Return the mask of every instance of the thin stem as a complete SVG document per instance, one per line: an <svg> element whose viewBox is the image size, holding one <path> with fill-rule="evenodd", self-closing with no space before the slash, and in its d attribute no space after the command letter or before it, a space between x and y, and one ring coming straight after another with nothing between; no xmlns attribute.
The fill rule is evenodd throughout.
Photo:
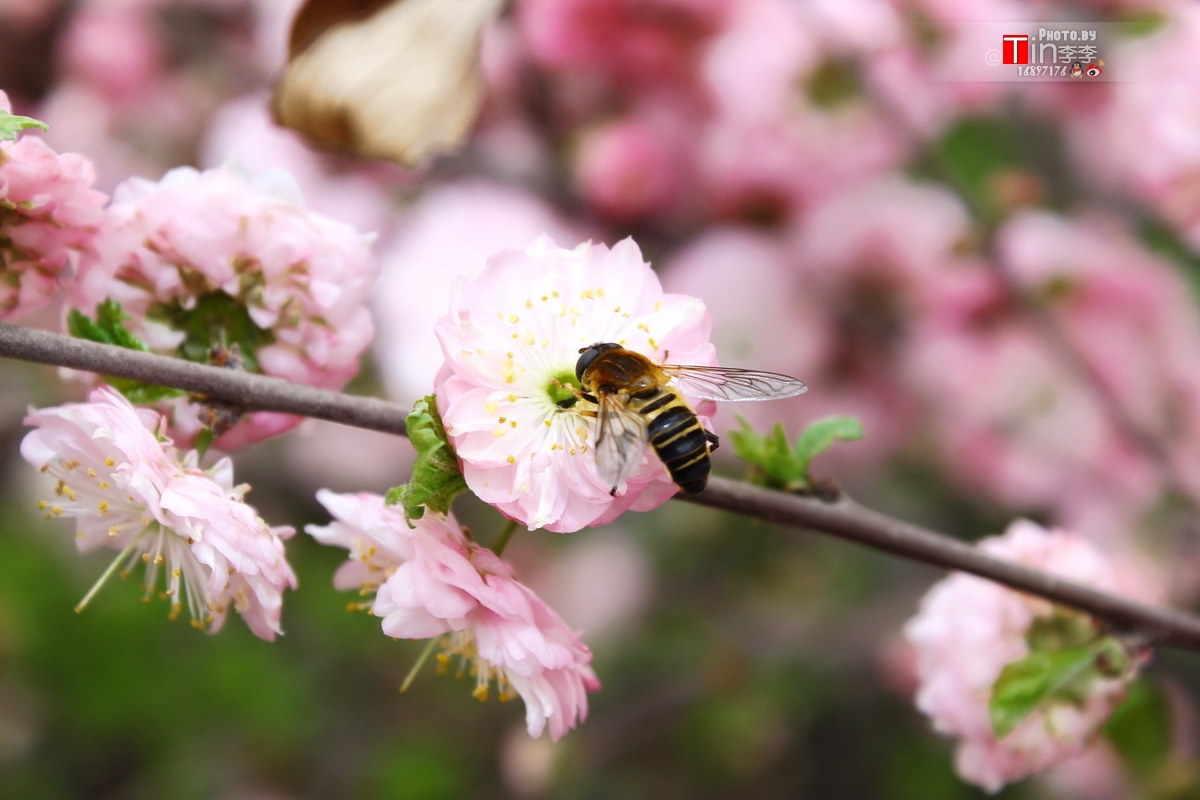
<svg viewBox="0 0 1200 800"><path fill-rule="evenodd" d="M1117 633L1145 636L1149 642L1200 651L1200 617L1183 611L1145 605L1091 589L988 554L959 540L871 511L846 498L831 503L714 477L703 493L678 499L828 534L936 567L965 572L1086 612L1107 622ZM285 381L128 350L0 323L0 355L177 387L204 394L207 398L255 409L304 414L362 428L403 435L407 410L398 404L293 385ZM503 532L494 544L503 551Z"/></svg>
<svg viewBox="0 0 1200 800"><path fill-rule="evenodd" d="M494 539L490 549L494 552L497 557L501 556L510 539L517 528L518 524L515 520L509 520Z"/></svg>
<svg viewBox="0 0 1200 800"><path fill-rule="evenodd" d="M82 613L92 599L118 568L128 555L132 552L141 536L141 534L132 540L113 560L99 578L93 585L74 609L76 613Z"/></svg>
<svg viewBox="0 0 1200 800"><path fill-rule="evenodd" d="M421 653L399 688L399 692L404 693L409 688L425 662L429 657L442 637L439 636L429 639L426 646Z"/></svg>

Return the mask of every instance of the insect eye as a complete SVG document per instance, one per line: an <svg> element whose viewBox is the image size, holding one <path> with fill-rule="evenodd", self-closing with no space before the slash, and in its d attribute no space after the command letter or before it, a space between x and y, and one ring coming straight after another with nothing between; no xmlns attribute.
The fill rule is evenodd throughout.
<svg viewBox="0 0 1200 800"><path fill-rule="evenodd" d="M582 375L588 367L603 350L600 346L594 346L585 350L577 361L576 370L576 377L582 383Z"/></svg>

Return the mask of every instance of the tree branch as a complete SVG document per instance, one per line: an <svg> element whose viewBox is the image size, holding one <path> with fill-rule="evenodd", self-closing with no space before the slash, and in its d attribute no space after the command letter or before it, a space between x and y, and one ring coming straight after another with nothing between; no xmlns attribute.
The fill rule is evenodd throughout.
<svg viewBox="0 0 1200 800"><path fill-rule="evenodd" d="M831 503L714 477L702 494L678 499L774 522L811 529L934 566L969 573L1088 613L1105 621L1117 631L1146 637L1153 643L1200 651L1200 617L1183 611L1144 605L1091 589L1024 566L995 557L959 540L874 512L846 498ZM295 385L282 380L89 342L41 331L0 323L0 356L106 374L185 389L213 400L238 405L250 410L277 411L305 415L362 428L403 435L407 409L395 403Z"/></svg>
<svg viewBox="0 0 1200 800"><path fill-rule="evenodd" d="M407 411L397 404L370 397L356 396L294 384L284 380L115 347L0 322L0 356L114 376L183 389L213 400L232 404L247 410L286 412L404 436Z"/></svg>

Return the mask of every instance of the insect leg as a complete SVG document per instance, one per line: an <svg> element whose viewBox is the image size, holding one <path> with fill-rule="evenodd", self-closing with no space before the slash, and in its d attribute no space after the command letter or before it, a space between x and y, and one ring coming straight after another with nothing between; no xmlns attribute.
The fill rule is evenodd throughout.
<svg viewBox="0 0 1200 800"><path fill-rule="evenodd" d="M709 444L709 450L714 451L719 448L720 441L718 436L710 431L704 430L704 434Z"/></svg>

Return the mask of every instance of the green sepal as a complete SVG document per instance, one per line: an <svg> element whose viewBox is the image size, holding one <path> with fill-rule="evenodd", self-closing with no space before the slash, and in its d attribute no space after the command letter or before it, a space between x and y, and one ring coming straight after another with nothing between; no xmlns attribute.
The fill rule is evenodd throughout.
<svg viewBox="0 0 1200 800"><path fill-rule="evenodd" d="M177 351L178 358L207 364L214 347L229 349L237 344L248 372L260 372L257 356L259 349L275 342L273 332L258 326L251 317L245 304L240 300L222 291L212 291L200 295L188 309L178 299L169 303L157 303L147 311L147 318L162 323L185 335Z"/></svg>
<svg viewBox="0 0 1200 800"><path fill-rule="evenodd" d="M1118 650L1124 657L1123 665L1129 664L1124 646L1112 637L1103 637L1082 645L1052 650L1035 650L1023 658L1005 666L993 686L988 709L993 732L999 738L1006 736L1038 709L1053 702L1082 703L1092 681L1105 676L1112 677L1110 668L1106 664L1103 676L1097 661L1108 662Z"/></svg>
<svg viewBox="0 0 1200 800"><path fill-rule="evenodd" d="M209 427L203 427L199 433L192 447L196 452L198 458L203 458L213 441L217 438L214 430Z"/></svg>
<svg viewBox="0 0 1200 800"><path fill-rule="evenodd" d="M150 348L138 337L125 327L124 320L131 318L124 313L119 302L107 299L96 306L96 320L92 319L75 309L70 310L67 317L68 331L76 338L111 345L142 352L150 352ZM104 376L106 382L122 393L131 403L146 404L187 395L184 390L113 376Z"/></svg>
<svg viewBox="0 0 1200 800"><path fill-rule="evenodd" d="M402 504L406 520L420 519L427 508L438 514L447 514L454 498L468 488L463 477L456 457L448 442L444 427L437 409L435 397L431 395L417 401L406 420L407 435L418 454L412 470L412 478L409 483L390 489L384 497L388 505Z"/></svg>
<svg viewBox="0 0 1200 800"><path fill-rule="evenodd" d="M45 131L50 128L47 124L39 120L27 116L15 115L0 109L0 140L15 140L21 131L32 128L39 128Z"/></svg>
<svg viewBox="0 0 1200 800"><path fill-rule="evenodd" d="M812 460L837 440L850 441L860 439L865 435L861 421L853 417L829 417L812 423L798 438L794 446L789 443L783 425L778 422L769 435L759 435L745 419L738 416L741 429L729 433L736 454L751 465L750 481L758 484L791 491L806 491L813 486L808 473Z"/></svg>

